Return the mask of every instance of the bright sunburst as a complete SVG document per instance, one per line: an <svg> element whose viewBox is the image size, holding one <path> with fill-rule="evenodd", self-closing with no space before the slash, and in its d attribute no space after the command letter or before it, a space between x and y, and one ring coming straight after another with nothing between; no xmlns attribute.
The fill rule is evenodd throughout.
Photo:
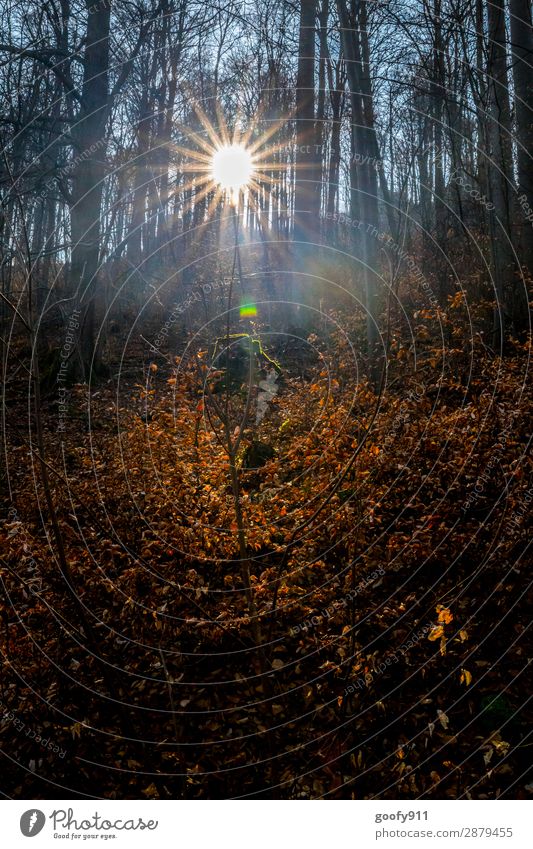
<svg viewBox="0 0 533 849"><path fill-rule="evenodd" d="M284 121L271 124L268 130L260 135L257 134L257 121L247 129L242 129L237 121L231 134L221 110L217 109L217 125L216 129L197 103L194 109L205 133L196 132L186 127L181 128L190 143L190 147L177 146L175 150L181 155L184 161L180 165L180 170L191 174L191 181L181 188L181 192L194 187L194 199L196 203L206 196L210 197L208 214L212 213L222 199L227 198L234 205L243 199L261 217L257 196L280 182L274 173L287 169L288 164L283 155L275 155L282 150L282 145L267 146L267 142L278 132Z"/></svg>
<svg viewBox="0 0 533 849"><path fill-rule="evenodd" d="M252 156L249 150L239 144L222 145L214 154L212 158L212 179L223 188L232 192L238 192L250 182L254 169Z"/></svg>

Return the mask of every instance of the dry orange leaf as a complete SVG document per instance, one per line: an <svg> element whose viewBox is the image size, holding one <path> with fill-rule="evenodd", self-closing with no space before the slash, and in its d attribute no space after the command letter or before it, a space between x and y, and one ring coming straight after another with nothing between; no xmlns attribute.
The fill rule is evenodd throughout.
<svg viewBox="0 0 533 849"><path fill-rule="evenodd" d="M438 622L444 624L450 624L453 619L453 615L449 609L443 606L438 605L436 609L438 614Z"/></svg>
<svg viewBox="0 0 533 849"><path fill-rule="evenodd" d="M472 681L472 677L471 673L467 670L463 668L461 669L460 682L460 683L464 683L467 687L468 686L470 685Z"/></svg>

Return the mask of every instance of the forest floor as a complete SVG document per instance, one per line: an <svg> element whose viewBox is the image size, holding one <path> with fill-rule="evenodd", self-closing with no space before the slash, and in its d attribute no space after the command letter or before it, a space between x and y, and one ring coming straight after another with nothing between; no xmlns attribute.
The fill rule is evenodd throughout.
<svg viewBox="0 0 533 849"><path fill-rule="evenodd" d="M531 611L529 530L533 483L530 445L533 393L528 375L530 346L515 344L504 360L459 339L445 349L432 346L419 331L424 354L414 363L410 349L394 339L386 384L380 391L359 376L349 334L310 335L306 343L265 346L282 367L279 390L260 425L247 418L238 459L240 495L252 589L247 594L239 551L239 531L221 423L216 418L218 388L207 364L207 351L133 359L99 387L71 386L63 416L55 392L44 392L42 411L46 466L56 522L47 504L33 427L22 382L7 395L9 484L13 497L4 499L0 534L2 591L0 741L3 752L3 791L18 798L257 798L520 798L531 794L532 713L524 684L530 679L531 642L527 643ZM227 401L237 440L243 390ZM270 449L254 466L246 452L260 444Z"/></svg>

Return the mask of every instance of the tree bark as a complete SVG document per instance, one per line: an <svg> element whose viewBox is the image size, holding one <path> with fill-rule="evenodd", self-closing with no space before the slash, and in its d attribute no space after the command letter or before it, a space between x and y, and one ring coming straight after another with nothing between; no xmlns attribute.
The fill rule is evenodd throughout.
<svg viewBox="0 0 533 849"><path fill-rule="evenodd" d="M376 378L375 350L378 339L378 284L379 279L377 266L379 222L378 213L378 193L376 159L378 148L373 117L372 94L368 68L365 69L357 34L356 20L362 29L366 29L366 15L361 15L362 1L356 4L357 19L353 20L348 11L346 0L336 0L341 28L341 40L346 66L351 108L353 147L359 158L357 170L357 195L362 237L362 261L367 311L367 339L371 364L372 378ZM362 102L369 97L365 108Z"/></svg>
<svg viewBox="0 0 533 849"><path fill-rule="evenodd" d="M511 120L507 66L506 33L504 0L487 0L488 38L488 55L487 70L489 101L489 126L490 156L488 168L489 189L494 212L489 214L494 283L496 301L493 326L493 344L499 348L511 321L513 292L515 286L511 220L510 191L512 183L512 151Z"/></svg>
<svg viewBox="0 0 533 849"><path fill-rule="evenodd" d="M312 302L312 292L311 281L306 272L310 267L310 245L316 241L318 214L316 203L315 171L316 167L315 102L315 23L317 8L317 0L300 0L298 64L296 92L296 147L294 160L293 231L292 260L293 267L289 282L289 299L296 304L294 319L297 325L304 325L308 320L308 316L300 311L299 305Z"/></svg>
<svg viewBox="0 0 533 849"><path fill-rule="evenodd" d="M315 167L315 118L314 101L315 23L317 0L300 0L299 47L296 100L297 145L295 157L294 224L294 236L296 241L311 242L316 231L316 202L313 182Z"/></svg>
<svg viewBox="0 0 533 849"><path fill-rule="evenodd" d="M73 299L79 302L82 314L80 323L79 366L80 376L87 381L91 366L99 368L99 356L95 346L95 300L99 262L101 229L100 223L103 181L106 173L105 162L107 144L105 130L108 114L109 35L110 31L110 2L102 3L97 0L87 0L87 24L84 57L84 73L80 109L71 131L75 141L75 163L72 173L72 200L70 206L71 230L71 244L70 291Z"/></svg>
<svg viewBox="0 0 533 849"><path fill-rule="evenodd" d="M511 55L513 74L517 151L519 211L519 231L521 235L521 255L524 263L533 273L533 239L532 224L526 218L529 209L533 211L533 34L530 4L529 0L510 0Z"/></svg>

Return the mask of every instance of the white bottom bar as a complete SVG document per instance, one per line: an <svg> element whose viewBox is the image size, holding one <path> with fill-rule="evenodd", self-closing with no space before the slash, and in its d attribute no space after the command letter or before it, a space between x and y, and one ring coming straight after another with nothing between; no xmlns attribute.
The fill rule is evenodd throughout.
<svg viewBox="0 0 533 849"><path fill-rule="evenodd" d="M88 801L36 800L34 805L27 801L3 801L0 810L2 847L34 847L86 845L127 847L186 847L190 849L314 849L366 849L371 846L430 849L434 847L498 847L502 849L532 849L531 825L533 802L508 800L438 801L417 802L340 801L330 804L324 801L150 801L146 800ZM33 836L36 843L28 843Z"/></svg>

